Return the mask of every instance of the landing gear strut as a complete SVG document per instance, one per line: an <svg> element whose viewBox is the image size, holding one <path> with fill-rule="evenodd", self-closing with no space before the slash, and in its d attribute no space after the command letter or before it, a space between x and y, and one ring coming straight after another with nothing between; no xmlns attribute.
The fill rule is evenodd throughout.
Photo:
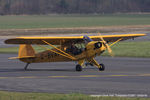
<svg viewBox="0 0 150 100"><path fill-rule="evenodd" d="M82 71L82 66L78 64L77 66L76 64L76 71Z"/></svg>
<svg viewBox="0 0 150 100"><path fill-rule="evenodd" d="M27 70L27 68L30 63L27 63L25 67L24 66L24 70Z"/></svg>
<svg viewBox="0 0 150 100"><path fill-rule="evenodd" d="M100 66L99 71L104 71L105 69L105 65L103 64L99 64Z"/></svg>
<svg viewBox="0 0 150 100"><path fill-rule="evenodd" d="M91 66L95 66L91 63L85 63L86 66L90 65Z"/></svg>

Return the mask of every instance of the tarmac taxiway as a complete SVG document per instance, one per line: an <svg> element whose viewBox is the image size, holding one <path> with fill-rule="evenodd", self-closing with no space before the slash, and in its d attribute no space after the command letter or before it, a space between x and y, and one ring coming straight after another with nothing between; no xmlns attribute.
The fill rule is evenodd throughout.
<svg viewBox="0 0 150 100"><path fill-rule="evenodd" d="M75 65L77 65L73 62L45 63L33 64L31 64L28 70L24 72L24 68L25 64L17 60L8 60L9 56L10 57L18 56L15 54L0 54L0 90L12 91L31 92L39 92L60 93L74 93L95 94L99 94L103 95L112 94L141 94L146 95L150 98L150 58L141 58L113 57L115 58L107 57L97 57L98 62L104 63L106 67L106 70L102 72L98 71L97 67L89 66L85 67L82 72L76 72L75 69Z"/></svg>
<svg viewBox="0 0 150 100"><path fill-rule="evenodd" d="M96 60L100 63L104 63L106 67L106 70L102 72L98 71L97 67L89 66L85 67L82 72L77 72L75 71L75 67L76 63L72 62L47 63L43 63L33 64L29 65L29 69L26 71L23 69L25 65L25 63L23 63L17 60L8 60L9 57L14 57L18 55L14 54L0 54L0 90L9 91L33 92L38 92L61 93L82 93L86 94L105 95L129 95L127 96L134 95L136 96L143 95L147 97L150 97L150 58L139 58L117 57L97 57ZM148 32L147 36L143 37L136 38L134 41L149 41L150 39L150 35ZM1 40L0 38L0 47L9 47L13 45L5 45L3 41L6 40L2 38Z"/></svg>

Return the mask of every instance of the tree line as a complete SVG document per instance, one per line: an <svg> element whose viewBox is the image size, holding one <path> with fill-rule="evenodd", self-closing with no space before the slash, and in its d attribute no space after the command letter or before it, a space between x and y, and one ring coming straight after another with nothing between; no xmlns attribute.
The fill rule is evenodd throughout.
<svg viewBox="0 0 150 100"><path fill-rule="evenodd" d="M9 15L30 14L55 14L53 13L60 14L88 14L93 13L97 14L114 13L119 13L138 12L150 12L150 0L0 0L0 15Z"/></svg>

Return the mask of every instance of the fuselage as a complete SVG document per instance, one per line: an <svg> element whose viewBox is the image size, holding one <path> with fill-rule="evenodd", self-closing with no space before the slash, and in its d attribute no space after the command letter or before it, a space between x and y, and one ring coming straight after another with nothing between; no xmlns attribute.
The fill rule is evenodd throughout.
<svg viewBox="0 0 150 100"><path fill-rule="evenodd" d="M84 48L79 48L81 49L80 52L77 52L78 51L80 50L77 50L76 53L72 54L74 53L68 51L65 49L64 48L67 48L65 47L61 47L63 51L64 50L67 53L75 58L77 59L70 59L61 55L57 53L52 52L48 50L35 54L35 57L25 58L21 58L20 60L24 62L31 63L35 63L50 62L59 62L74 61L79 61L79 60L92 58L98 55L101 55L106 49L105 45L100 41L92 41L88 43L86 43ZM51 49L55 51L57 50L55 49ZM60 51L59 53L61 53Z"/></svg>

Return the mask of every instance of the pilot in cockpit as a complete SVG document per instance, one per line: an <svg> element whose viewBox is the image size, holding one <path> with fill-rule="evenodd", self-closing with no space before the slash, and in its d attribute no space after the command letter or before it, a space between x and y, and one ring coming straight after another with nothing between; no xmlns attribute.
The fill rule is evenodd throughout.
<svg viewBox="0 0 150 100"><path fill-rule="evenodd" d="M77 55L79 50L78 49L75 45L74 43L71 43L70 47L69 45L68 48L67 47L66 51L69 52L74 55Z"/></svg>

